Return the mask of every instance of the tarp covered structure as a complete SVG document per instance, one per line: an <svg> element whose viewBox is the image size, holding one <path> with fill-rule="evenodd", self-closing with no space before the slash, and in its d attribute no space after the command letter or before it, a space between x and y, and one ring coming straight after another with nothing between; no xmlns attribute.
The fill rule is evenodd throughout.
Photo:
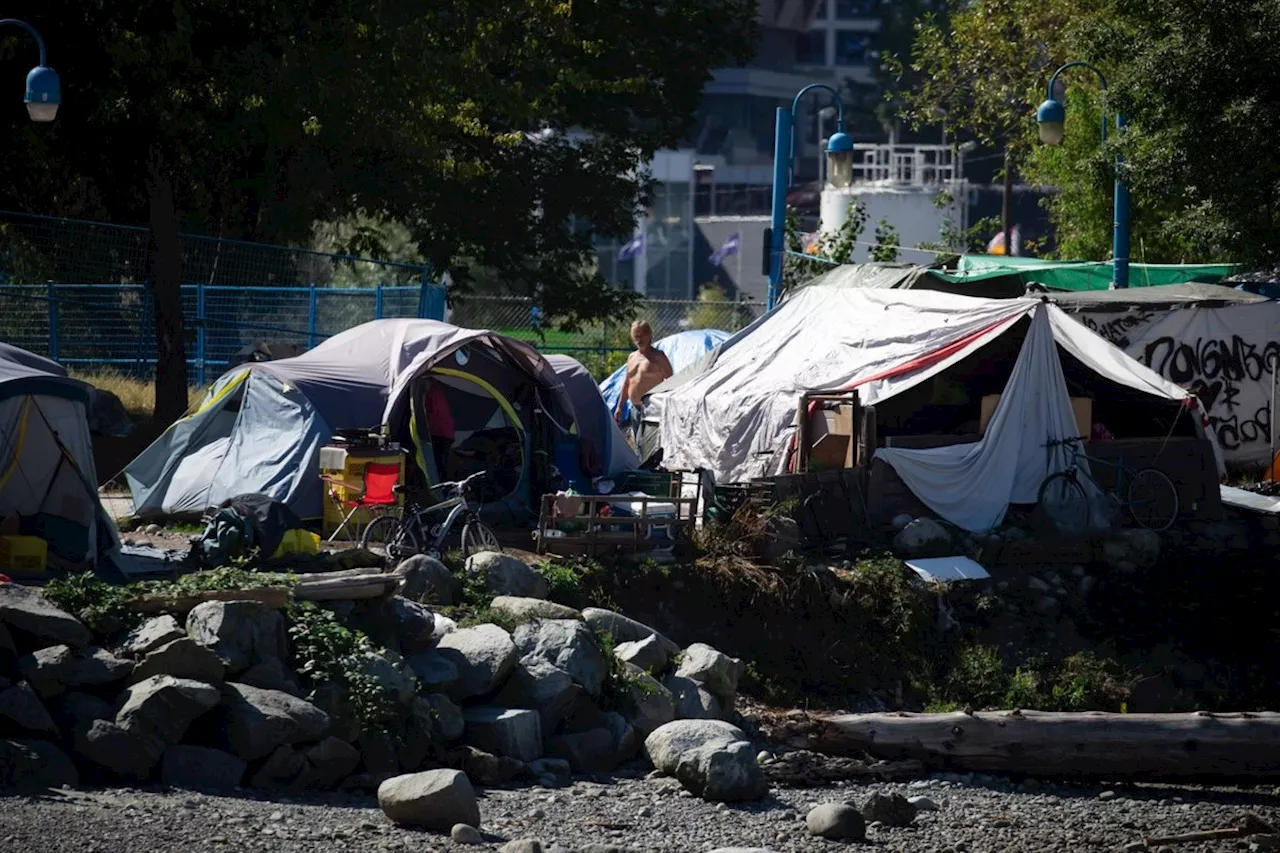
<svg viewBox="0 0 1280 853"><path fill-rule="evenodd" d="M1068 361L1074 374L1085 371L1098 383L1111 383L1123 392L1152 402L1193 434L1204 434L1200 415L1181 416L1195 399L1071 319L1058 307L1039 298L981 299L927 291L870 289L842 286L838 269L791 293L775 310L723 345L702 372L662 392L660 425L665 466L710 469L720 482L740 482L788 470L799 396L805 390L857 389L863 404L881 406L1004 340L1013 349L996 366L1003 395L980 441L930 449L881 448L876 455L892 466L915 494L940 516L968 530L986 531L1000 523L1010 503L1035 503L1040 482L1067 463L1062 453L1048 454L1045 441L1077 435L1063 365Z"/></svg>
<svg viewBox="0 0 1280 853"><path fill-rule="evenodd" d="M305 519L320 516L322 496L318 451L341 429L383 429L410 449L428 484L469 474L468 467L511 468L510 495L526 498L536 462L534 449L544 443L536 434L546 427L533 414L545 412L558 429L572 430L572 407L552 368L530 345L484 330L468 330L432 320L398 319L374 321L346 330L298 357L240 366L221 377L192 414L173 425L125 469L138 516L198 512L241 493L261 493L282 501ZM429 379L441 384L454 420L449 470L439 472L431 448L431 427L423 411L423 382Z"/></svg>
<svg viewBox="0 0 1280 853"><path fill-rule="evenodd" d="M97 492L97 481L87 414L93 391L88 385L68 377L59 364L18 348L0 343L0 520L17 527L6 531L41 537L48 543L50 556L72 564L93 564L117 545L114 523L104 514Z"/></svg>
<svg viewBox="0 0 1280 853"><path fill-rule="evenodd" d="M640 461L619 428L604 400L594 379L583 365L568 355L548 355L547 360L564 386L573 406L579 434L583 442L591 447L599 462L600 474L612 476L637 468Z"/></svg>
<svg viewBox="0 0 1280 853"><path fill-rule="evenodd" d="M666 354L671 363L673 372L678 373L696 362L712 349L732 336L729 332L712 329L683 331L663 338L654 343L655 348ZM615 411L621 395L625 377L625 366L617 370L601 383L599 389L610 411ZM630 417L630 402L623 402L623 418Z"/></svg>

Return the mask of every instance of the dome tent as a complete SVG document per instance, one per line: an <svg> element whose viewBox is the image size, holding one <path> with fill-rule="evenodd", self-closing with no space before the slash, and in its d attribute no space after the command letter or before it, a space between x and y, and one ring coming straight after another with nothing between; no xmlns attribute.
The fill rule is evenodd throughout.
<svg viewBox="0 0 1280 853"><path fill-rule="evenodd" d="M615 421L593 378L583 365L568 355L548 355L547 359L563 383L574 407L578 429L583 440L590 443L598 457L603 475L612 476L639 467L639 460Z"/></svg>
<svg viewBox="0 0 1280 853"><path fill-rule="evenodd" d="M198 512L237 494L258 491L283 502L305 519L321 515L323 494L319 477L319 451L339 429L386 430L409 449L428 483L452 478L436 471L420 404L412 401L425 378L440 380L464 435L456 447L493 424L501 424L521 445L509 503L526 502L534 478L547 419L569 428L572 423L572 407L548 363L530 345L483 330L468 330L432 320L399 319L372 321L335 335L305 354L292 358L244 365L221 376L192 415L179 421L125 468L138 516Z"/></svg>

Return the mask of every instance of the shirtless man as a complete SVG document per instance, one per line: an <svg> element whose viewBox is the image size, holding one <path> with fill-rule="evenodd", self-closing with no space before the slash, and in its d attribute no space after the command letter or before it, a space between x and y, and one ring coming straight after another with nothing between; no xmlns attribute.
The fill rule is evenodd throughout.
<svg viewBox="0 0 1280 853"><path fill-rule="evenodd" d="M666 355L652 346L652 329L646 321L635 321L631 328L631 338L637 350L629 355L625 368L625 378L614 414L615 419L621 424L623 409L628 401L631 405L631 420L630 425L633 438L638 444L643 420L643 400L645 395L662 382L673 375L673 370Z"/></svg>

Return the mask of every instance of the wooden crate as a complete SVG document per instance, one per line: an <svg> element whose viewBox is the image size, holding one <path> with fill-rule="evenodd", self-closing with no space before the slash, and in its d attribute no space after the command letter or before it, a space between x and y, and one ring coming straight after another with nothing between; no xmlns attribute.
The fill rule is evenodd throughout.
<svg viewBox="0 0 1280 853"><path fill-rule="evenodd" d="M701 471L672 471L670 494L633 496L625 495L574 495L573 500L581 502L579 514L567 518L557 512L557 495L551 494L542 496L538 526L534 534L536 552L565 556L578 555L593 556L610 552L636 552L689 543L696 525L698 508L701 502ZM603 508L622 502L639 503L639 514L626 516L601 515ZM659 504L674 505L675 515L653 515L649 508ZM581 525L582 530L562 531L556 525L566 520ZM655 539L652 534L657 527L669 530L670 539ZM686 496L685 491L693 491L693 496Z"/></svg>

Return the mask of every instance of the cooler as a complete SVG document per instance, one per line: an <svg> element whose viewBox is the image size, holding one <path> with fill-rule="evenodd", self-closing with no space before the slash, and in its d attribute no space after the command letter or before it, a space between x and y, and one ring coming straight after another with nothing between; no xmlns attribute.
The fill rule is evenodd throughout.
<svg viewBox="0 0 1280 853"><path fill-rule="evenodd" d="M322 535L327 538L337 529L350 509L345 503L357 499L363 491L365 466L371 463L399 465L401 484L405 481L405 455L398 444L359 446L334 444L323 447L320 452L320 476L340 481L346 485L339 485L326 481L322 482L324 493L322 524ZM348 526L353 536L357 535L374 516L369 510L362 509L356 512ZM403 494L397 497L397 505L403 505ZM330 495L336 491L337 501Z"/></svg>

